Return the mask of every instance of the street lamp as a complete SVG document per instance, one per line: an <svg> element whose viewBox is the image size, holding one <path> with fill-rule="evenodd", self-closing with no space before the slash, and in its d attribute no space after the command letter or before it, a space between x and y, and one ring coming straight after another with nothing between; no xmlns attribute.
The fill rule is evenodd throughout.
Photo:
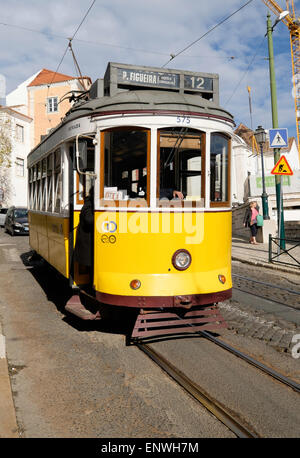
<svg viewBox="0 0 300 458"><path fill-rule="evenodd" d="M272 26L272 31L273 31L275 27L278 23L278 22L282 21L285 17L289 15L289 11L288 10L284 10L286 11L283 11L275 21L273 27Z"/></svg>
<svg viewBox="0 0 300 458"><path fill-rule="evenodd" d="M269 215L268 200L268 196L266 192L265 179L264 168L263 147L266 142L266 133L262 126L258 126L254 134L256 141L260 146L261 158L262 180L262 184L263 190L262 195L263 217L264 220L270 219Z"/></svg>
<svg viewBox="0 0 300 458"><path fill-rule="evenodd" d="M268 42L269 62L270 84L271 97L272 115L272 122L273 128L278 128L278 120L277 101L276 86L275 73L274 62L273 39L272 34L273 30L277 23L283 19L288 15L283 13L287 13L288 12L283 12L275 22L273 26L272 25L270 13L268 13L267 18L267 32ZM278 226L278 236L280 240L280 247L285 250L285 234L283 212L283 205L281 191L281 182L279 176L275 176L276 195L276 199ZM276 148L274 151L274 164L276 164L280 158L280 149Z"/></svg>

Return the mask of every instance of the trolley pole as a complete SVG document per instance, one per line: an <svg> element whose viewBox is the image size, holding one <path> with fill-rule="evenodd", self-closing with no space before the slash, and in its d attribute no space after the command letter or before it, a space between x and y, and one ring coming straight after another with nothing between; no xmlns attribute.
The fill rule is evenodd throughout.
<svg viewBox="0 0 300 458"><path fill-rule="evenodd" d="M268 13L267 18L267 32L268 42L269 62L270 84L271 97L272 115L272 120L273 128L278 128L278 119L277 96L276 85L274 61L273 39L272 34L273 30L270 13ZM283 213L283 204L281 190L281 180L279 176L275 176L276 198L277 212L278 232L278 236L280 239L280 247L285 250L285 233ZM280 158L280 149L276 148L274 151L274 166Z"/></svg>

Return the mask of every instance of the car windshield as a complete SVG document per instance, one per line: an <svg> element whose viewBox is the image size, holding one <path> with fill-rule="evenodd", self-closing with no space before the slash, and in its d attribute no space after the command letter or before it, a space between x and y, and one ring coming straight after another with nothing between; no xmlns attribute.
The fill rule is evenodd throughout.
<svg viewBox="0 0 300 458"><path fill-rule="evenodd" d="M28 210L26 209L16 209L15 212L15 217L18 218L23 218L27 217L28 213Z"/></svg>

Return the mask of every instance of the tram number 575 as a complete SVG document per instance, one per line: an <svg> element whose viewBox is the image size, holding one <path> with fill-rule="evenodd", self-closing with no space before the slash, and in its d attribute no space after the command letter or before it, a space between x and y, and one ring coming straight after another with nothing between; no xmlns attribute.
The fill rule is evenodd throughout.
<svg viewBox="0 0 300 458"><path fill-rule="evenodd" d="M186 124L186 125L190 124L191 120L190 122L190 117L186 116L177 116L177 124Z"/></svg>

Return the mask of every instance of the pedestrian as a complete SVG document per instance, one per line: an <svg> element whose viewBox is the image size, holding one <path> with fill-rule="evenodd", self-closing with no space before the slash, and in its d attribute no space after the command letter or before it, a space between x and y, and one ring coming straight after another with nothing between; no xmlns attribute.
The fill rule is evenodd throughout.
<svg viewBox="0 0 300 458"><path fill-rule="evenodd" d="M90 279L90 283L94 279L92 278L93 260L93 247L94 219L94 189L92 186L87 197L85 197L83 206L80 213L80 217L79 224L77 228L76 237L76 241L74 253L74 260L78 262L80 266L84 266L89 269Z"/></svg>
<svg viewBox="0 0 300 458"><path fill-rule="evenodd" d="M250 238L249 243L257 245L256 238L257 233L258 229L257 224L257 216L259 213L259 207L256 201L252 201L249 205L246 210L243 221L244 227L249 227L250 229L251 234Z"/></svg>

